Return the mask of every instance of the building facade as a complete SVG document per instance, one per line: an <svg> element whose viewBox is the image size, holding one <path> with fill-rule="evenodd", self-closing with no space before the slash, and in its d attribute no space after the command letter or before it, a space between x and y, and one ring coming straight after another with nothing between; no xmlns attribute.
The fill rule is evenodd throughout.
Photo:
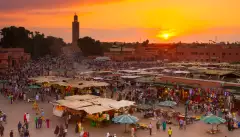
<svg viewBox="0 0 240 137"><path fill-rule="evenodd" d="M195 62L231 62L240 62L240 46L236 45L218 45L214 44L216 45L195 46L190 46L192 45L186 46L177 46L176 49L176 56L178 61Z"/></svg>
<svg viewBox="0 0 240 137"><path fill-rule="evenodd" d="M23 48L0 48L0 69L3 70L1 69L6 69L14 67L20 67L21 64L29 60L30 60L31 57L29 53L25 53Z"/></svg>

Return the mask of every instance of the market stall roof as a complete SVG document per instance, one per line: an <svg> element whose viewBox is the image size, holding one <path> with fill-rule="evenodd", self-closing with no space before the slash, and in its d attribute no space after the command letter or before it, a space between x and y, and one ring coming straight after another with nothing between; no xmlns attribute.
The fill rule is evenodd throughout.
<svg viewBox="0 0 240 137"><path fill-rule="evenodd" d="M234 72L232 71L218 70L203 70L204 73L210 75L221 75L219 76L231 74Z"/></svg>
<svg viewBox="0 0 240 137"><path fill-rule="evenodd" d="M121 78L128 79L134 79L142 77L140 76L121 76Z"/></svg>
<svg viewBox="0 0 240 137"><path fill-rule="evenodd" d="M59 103L59 105L67 107L73 109L77 110L77 109L82 107L91 106L92 104L92 103L84 101L80 101L74 100L75 101L71 100L59 100L55 102Z"/></svg>
<svg viewBox="0 0 240 137"><path fill-rule="evenodd" d="M189 74L191 72L187 71L173 71L174 74Z"/></svg>
<svg viewBox="0 0 240 137"><path fill-rule="evenodd" d="M100 113L106 111L108 111L114 109L109 107L97 105L93 105L93 106L84 107L76 109L77 110L83 110L87 113L90 114Z"/></svg>
<svg viewBox="0 0 240 137"><path fill-rule="evenodd" d="M91 87L101 87L108 86L109 84L105 82L91 81L75 80L69 80L65 82L60 81L52 82L50 83L52 84L56 84L62 86L69 86L81 89Z"/></svg>
<svg viewBox="0 0 240 137"><path fill-rule="evenodd" d="M129 102L125 100L120 100L122 101L118 101L114 103L111 103L109 106L115 109L119 109L124 107L128 107L129 106L134 105L134 102Z"/></svg>
<svg viewBox="0 0 240 137"><path fill-rule="evenodd" d="M99 98L101 98L99 96L89 95L74 95L72 96L68 96L63 99L71 101L77 100L81 101L79 100L83 101L88 100Z"/></svg>
<svg viewBox="0 0 240 137"><path fill-rule="evenodd" d="M69 78L62 77L50 76L41 76L37 77L31 78L28 79L33 80L37 82L37 83L41 83L48 82L48 83L51 82L55 82L60 81L69 80Z"/></svg>
<svg viewBox="0 0 240 137"><path fill-rule="evenodd" d="M138 70L119 70L119 72L130 73L140 73L142 71Z"/></svg>
<svg viewBox="0 0 240 137"><path fill-rule="evenodd" d="M142 78L138 78L137 77L136 82L143 83L151 83L155 81L155 77L140 77Z"/></svg>
<svg viewBox="0 0 240 137"><path fill-rule="evenodd" d="M157 75L159 73L152 72L142 71L136 74L140 75Z"/></svg>

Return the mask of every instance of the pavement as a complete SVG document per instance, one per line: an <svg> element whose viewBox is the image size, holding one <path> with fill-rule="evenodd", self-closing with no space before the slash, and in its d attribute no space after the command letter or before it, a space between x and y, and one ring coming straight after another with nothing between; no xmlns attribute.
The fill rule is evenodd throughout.
<svg viewBox="0 0 240 137"><path fill-rule="evenodd" d="M23 117L24 113L29 113L31 121L29 126L30 136L33 137L56 137L53 133L54 129L55 129L56 125L59 125L63 123L63 119L55 116L52 114L52 110L53 106L49 103L39 103L40 108L43 108L45 113L45 117L50 119L50 127L48 130L45 123L42 129L36 129L33 121L35 114L34 110L32 110L32 103L29 103L21 101L14 102L13 104L10 104L10 101L5 98L0 94L0 109L7 114L7 124L3 124L5 128L4 137L9 137L10 130L14 130L14 137L19 137L17 130L17 125L19 121L23 122ZM172 137L226 137L224 136L231 137L240 137L240 130L235 130L231 132L227 131L227 128L223 125L220 126L221 133L213 135L207 134L206 131L211 128L211 125L205 124L199 121L192 124L188 125L186 130L179 130L177 126L171 126L173 130L173 134ZM89 121L86 121L83 125L85 130L90 132L90 137L105 137L107 132L109 132L112 134L117 134L117 137L130 137L130 133L124 133L124 125L112 124L104 128L100 128L90 127ZM135 114L140 118L140 122L148 124L151 122L153 125L153 133L151 137L168 137L167 132L160 131L156 131L156 127L155 125L156 121L152 119L143 119L140 114ZM75 123L73 121L69 126L68 133L67 137L79 137L79 135L74 132L75 127ZM148 130L138 130L136 135L139 137L150 137Z"/></svg>

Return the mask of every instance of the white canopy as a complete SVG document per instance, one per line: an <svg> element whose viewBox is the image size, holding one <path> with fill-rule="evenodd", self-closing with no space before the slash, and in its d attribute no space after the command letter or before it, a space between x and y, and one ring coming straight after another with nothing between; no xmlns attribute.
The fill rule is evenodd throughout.
<svg viewBox="0 0 240 137"><path fill-rule="evenodd" d="M94 106L91 106L79 108L76 110L83 110L87 113L89 114L93 114L102 112L111 110L114 109L109 107L97 105L92 105Z"/></svg>
<svg viewBox="0 0 240 137"><path fill-rule="evenodd" d="M138 70L119 70L119 72L130 73L140 73L142 71Z"/></svg>
<svg viewBox="0 0 240 137"><path fill-rule="evenodd" d="M121 78L132 79L138 78L142 76L121 76Z"/></svg>
<svg viewBox="0 0 240 137"><path fill-rule="evenodd" d="M74 100L75 101L65 100L58 100L57 103L58 103L62 106L63 106L77 110L77 109L82 107L91 106L92 104L92 103L84 101L80 101Z"/></svg>
<svg viewBox="0 0 240 137"><path fill-rule="evenodd" d="M112 60L108 57L98 57L94 60L99 61L107 61Z"/></svg>
<svg viewBox="0 0 240 137"><path fill-rule="evenodd" d="M161 72L165 72L168 73L172 72L172 71L168 69L165 69Z"/></svg>
<svg viewBox="0 0 240 137"><path fill-rule="evenodd" d="M175 71L172 73L179 74L189 74L191 72L187 71Z"/></svg>
<svg viewBox="0 0 240 137"><path fill-rule="evenodd" d="M83 101L88 100L99 98L101 98L99 96L89 95L72 95L74 96L69 96L65 97L65 100L73 101L77 100L81 101L79 100Z"/></svg>
<svg viewBox="0 0 240 137"><path fill-rule="evenodd" d="M111 107L115 109L120 109L121 108L130 106L134 104L134 102L124 100L120 100L122 101L119 101L115 103L111 103L110 106Z"/></svg>

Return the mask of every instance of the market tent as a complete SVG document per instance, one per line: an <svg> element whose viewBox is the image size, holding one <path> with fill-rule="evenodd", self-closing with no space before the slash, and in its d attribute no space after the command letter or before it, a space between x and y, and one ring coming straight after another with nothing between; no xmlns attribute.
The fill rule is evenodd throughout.
<svg viewBox="0 0 240 137"><path fill-rule="evenodd" d="M97 61L107 61L112 60L108 57L97 57L97 58L93 60Z"/></svg>
<svg viewBox="0 0 240 137"><path fill-rule="evenodd" d="M191 72L187 71L173 71L174 74L189 74Z"/></svg>
<svg viewBox="0 0 240 137"><path fill-rule="evenodd" d="M38 89L42 87L38 85L37 85L31 85L27 88L34 89Z"/></svg>
<svg viewBox="0 0 240 137"><path fill-rule="evenodd" d="M108 111L114 109L109 107L97 105L93 105L93 106L84 107L76 109L77 110L83 110L87 113L90 114L100 113L106 111Z"/></svg>
<svg viewBox="0 0 240 137"><path fill-rule="evenodd" d="M140 76L121 76L121 78L128 79L134 79L142 77Z"/></svg>
<svg viewBox="0 0 240 137"><path fill-rule="evenodd" d="M49 82L47 83L52 82L60 81L69 80L69 78L60 77L52 76L41 76L37 77L31 78L28 79L33 80L37 82L38 83L40 83Z"/></svg>
<svg viewBox="0 0 240 137"><path fill-rule="evenodd" d="M162 101L164 102L160 102L159 105L159 106L172 107L177 105L177 103L173 101Z"/></svg>
<svg viewBox="0 0 240 137"><path fill-rule="evenodd" d="M119 109L124 107L128 107L135 104L133 103L135 102L129 103L131 102L121 101L117 101L117 102L109 104L109 106L115 109Z"/></svg>
<svg viewBox="0 0 240 137"><path fill-rule="evenodd" d="M78 110L78 108L87 107L85 106L90 106L93 104L85 101L78 101L74 100L76 101L64 100L59 100L55 102L59 103L59 105L67 107L73 109Z"/></svg>
<svg viewBox="0 0 240 137"><path fill-rule="evenodd" d="M72 101L76 100L81 101L89 100L99 98L99 96L89 95L74 95L72 96L67 96L63 99L67 100Z"/></svg>
<svg viewBox="0 0 240 137"><path fill-rule="evenodd" d="M135 104L135 102L126 100L122 100L118 102L121 104L127 106L131 106Z"/></svg>
<svg viewBox="0 0 240 137"><path fill-rule="evenodd" d="M117 72L130 73L140 73L142 71L138 70L120 70Z"/></svg>
<svg viewBox="0 0 240 137"><path fill-rule="evenodd" d="M138 78L137 77L136 82L143 83L153 83L155 81L155 77L140 77L142 78Z"/></svg>
<svg viewBox="0 0 240 137"><path fill-rule="evenodd" d="M88 100L88 102L90 102L96 105L108 106L113 103L118 103L118 101L112 99L104 98L96 98L94 99Z"/></svg>
<svg viewBox="0 0 240 137"><path fill-rule="evenodd" d="M105 82L91 81L75 80L69 80L65 82L59 81L55 82L51 82L51 84L56 84L62 86L70 86L76 88L82 89L92 87L101 87L108 86L109 84Z"/></svg>

